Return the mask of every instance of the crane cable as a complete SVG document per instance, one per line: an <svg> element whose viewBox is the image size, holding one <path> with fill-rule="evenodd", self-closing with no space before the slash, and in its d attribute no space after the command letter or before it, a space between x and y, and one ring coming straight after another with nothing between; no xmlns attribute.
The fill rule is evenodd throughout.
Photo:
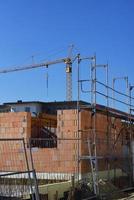
<svg viewBox="0 0 134 200"><path fill-rule="evenodd" d="M47 72L46 70L46 89L47 93L46 91L47 97L48 99L48 77L49 79L48 72L48 65L46 68Z"/></svg>

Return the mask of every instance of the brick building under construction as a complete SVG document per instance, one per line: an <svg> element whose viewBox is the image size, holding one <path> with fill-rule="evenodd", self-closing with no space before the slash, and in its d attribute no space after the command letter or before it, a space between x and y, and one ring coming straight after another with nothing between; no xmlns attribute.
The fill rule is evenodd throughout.
<svg viewBox="0 0 134 200"><path fill-rule="evenodd" d="M134 109L132 93L134 86L129 85L128 81L128 77L119 77L113 78L113 84L111 88L109 85L108 64L97 64L96 59L96 55L86 57L82 57L78 54L73 58L68 57L46 62L0 70L0 74L26 70L43 67L47 68L52 65L63 63L66 70L66 101L62 102L22 102L22 101L6 103L0 106L0 152L1 156L0 169L0 196L5 195L19 197L23 194L29 194L38 193L38 184L43 183L60 182L73 180L77 182L83 181L91 183L93 193L98 197L100 195L99 186L101 178L105 178L119 187L124 188L133 187L134 169L134 149L133 134L134 130L133 126L134 118L133 114ZM77 62L77 97L77 101L72 101L72 64ZM119 79L124 80L126 85L125 94L120 91L115 90L115 81ZM88 70L86 75L79 73L86 68L81 69L81 63L88 61ZM101 73L100 82L97 75L98 67L104 70L104 74ZM86 93L88 95L87 99L88 103L80 100L85 98ZM126 113L114 108L120 108L127 111ZM21 185L17 179L22 179ZM81 93L85 96L80 99ZM31 189L26 188L28 183ZM18 188L15 190L14 184ZM35 200L39 200L38 195ZM13 190L18 193L12 193ZM102 103L104 105L98 105ZM32 191L34 187L35 191Z"/></svg>
<svg viewBox="0 0 134 200"><path fill-rule="evenodd" d="M119 176L126 177L125 185L123 187L129 186L129 185L132 180L132 165L131 163L132 159L130 139L130 130L132 133L134 128L130 127L129 120L133 121L134 118L123 112L98 105L96 107L96 116L92 111L90 104L80 101L79 104L81 109L77 110L77 102L53 102L49 103L37 102L24 102L20 101L15 103L8 103L1 107L0 120L0 134L1 142L0 149L1 153L0 172L12 172L25 171L25 165L22 148L22 146L17 142L13 145L9 146L4 139L16 138L24 138L26 145L26 150L28 153L30 146L32 154L34 167L36 171L38 179L56 181L70 180L73 175L77 179L92 179L92 166L91 157L93 157L94 145L96 146L97 171L99 178L105 178L116 181ZM94 139L93 128L94 118L96 118L95 122L96 128L96 144L93 143ZM29 152L28 154L28 159L30 159ZM95 163L96 162L95 158L93 158ZM11 110L14 112L9 112Z"/></svg>

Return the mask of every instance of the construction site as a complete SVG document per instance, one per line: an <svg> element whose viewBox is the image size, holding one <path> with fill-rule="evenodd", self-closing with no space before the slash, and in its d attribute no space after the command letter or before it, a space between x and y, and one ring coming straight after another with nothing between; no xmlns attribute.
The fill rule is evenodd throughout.
<svg viewBox="0 0 134 200"><path fill-rule="evenodd" d="M108 64L101 64L97 63L96 55L83 57L79 53L73 58L68 57L44 63L40 63L0 70L2 76L6 73L44 67L48 68L52 65L61 64L65 67L66 79L66 101L43 102L37 101L26 101L6 102L0 106L0 199L11 199L19 200L23 199L40 200L77 200L100 199L128 199L134 190L134 143L133 139L134 135L134 117L133 92L134 86L129 83L127 76L113 78L112 86L110 86ZM74 62L77 67L77 98L74 102L72 99L72 70ZM89 72L88 79L81 78L80 74L80 70L83 66L86 61L89 66ZM115 83L118 80L124 81L126 93L116 90ZM102 71L101 81L97 76L98 69ZM88 97L88 101L82 97L86 94Z"/></svg>

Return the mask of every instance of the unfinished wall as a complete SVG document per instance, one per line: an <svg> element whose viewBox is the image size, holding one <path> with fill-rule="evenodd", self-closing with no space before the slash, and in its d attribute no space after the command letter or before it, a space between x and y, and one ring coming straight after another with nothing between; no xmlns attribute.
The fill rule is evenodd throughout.
<svg viewBox="0 0 134 200"><path fill-rule="evenodd" d="M24 112L19 112L17 113L11 112L7 113L0 113L0 138L27 138L27 140L30 136L31 132L31 117L30 113Z"/></svg>
<svg viewBox="0 0 134 200"><path fill-rule="evenodd" d="M77 149L76 147L77 143L75 140L71 140L76 138L77 134L77 123L76 121L77 117L76 110L63 110L57 112L57 139L58 137L57 144L57 148L34 148L32 149L33 153L33 157L35 165L35 169L39 172L56 173L61 173L66 174L68 173L73 174L76 172L77 168Z"/></svg>
<svg viewBox="0 0 134 200"><path fill-rule="evenodd" d="M101 171L107 170L110 165L110 169L118 168L122 168L121 167L123 160L123 150L124 146L123 141L125 141L125 136L123 133L123 129L124 129L122 121L119 118L107 115L107 113L105 112L98 113L92 117L91 112L87 111L82 111L80 114L80 120L81 126L80 124L81 130L81 139L82 137L81 144L81 155L89 155L89 148L86 140L90 138L91 144L91 153L93 156L92 152L93 146L92 144L93 140L94 117L96 117L96 127L95 125L96 133L96 145L98 160L98 169ZM82 173L89 172L90 168L90 166L89 161L83 161L81 164L81 169Z"/></svg>
<svg viewBox="0 0 134 200"><path fill-rule="evenodd" d="M57 148L47 149L48 148L40 149L33 150L33 155L36 168L37 171L51 172L58 173L76 173L78 170L78 146L79 144L79 156L89 155L89 150L87 142L87 138L92 140L92 119L91 112L83 110L80 114L79 119L80 117L79 130L79 136L81 139L78 144L78 132L77 128L78 123L77 118L77 110L59 110L57 114L57 136L59 139L57 143ZM112 157L117 156L121 157L123 149L121 138L117 138L120 132L122 125L121 120L117 118L109 117L103 113L97 113L96 120L97 142L97 155L105 158L99 161L99 170L107 170L107 166L108 156ZM90 167L89 160L84 162L84 160L79 163L79 169L81 173L85 173L90 171ZM109 136L109 143L107 143L107 139ZM115 167L111 165L111 170Z"/></svg>
<svg viewBox="0 0 134 200"><path fill-rule="evenodd" d="M9 171L7 172L14 171L23 171L27 170L26 161L24 153L24 150L23 141L11 140L7 141L2 139L5 138L11 139L16 138L24 138L25 140L25 142L27 142L30 136L31 132L31 117L29 113L23 112L19 112L21 113L0 113L0 159L1 157L0 166L0 171Z"/></svg>
<svg viewBox="0 0 134 200"><path fill-rule="evenodd" d="M35 168L37 172L41 172L49 174L51 173L60 174L75 174L78 170L78 146L79 148L79 155L89 155L89 149L87 143L87 139L92 138L92 125L91 118L92 120L91 112L84 110L80 112L79 133L81 139L78 143L78 136L77 127L78 123L77 118L77 110L59 110L57 113L57 146L52 148L45 148L38 146L32 146L32 152L34 163ZM109 117L102 113L98 113L96 119L97 141L97 152L98 156L104 156L104 159L99 162L99 170L106 170L107 158L109 152L114 156L122 156L122 144L121 140L116 140L118 136L122 126L121 120L117 118ZM21 112L19 113L0 113L0 138L20 138L24 137L26 142L32 135L32 119L30 113ZM3 160L0 166L0 170L9 170L9 165L11 171L14 170L24 169L23 164L23 160L20 154L22 147L16 144L11 151L8 145L5 146L5 142L1 146L1 153L4 149L5 154L4 155L6 159L5 160L3 156ZM90 166L89 161L81 161L79 164L79 169L82 174L86 173L90 171ZM34 124L36 131L41 128L40 123L40 119L39 121L35 119L33 124ZM107 144L107 137L109 133L110 143L111 144ZM34 133L34 137L40 136ZM12 156L14 162L10 161ZM27 144L27 150L29 150L29 146ZM117 142L114 144L115 140ZM17 161L15 165L16 159ZM111 168L113 167L111 164Z"/></svg>

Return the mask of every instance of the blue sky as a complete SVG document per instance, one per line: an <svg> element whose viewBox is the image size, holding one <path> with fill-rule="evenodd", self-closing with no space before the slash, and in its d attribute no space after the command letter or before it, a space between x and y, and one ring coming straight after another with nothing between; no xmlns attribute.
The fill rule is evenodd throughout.
<svg viewBox="0 0 134 200"><path fill-rule="evenodd" d="M0 0L0 68L29 64L33 62L37 62L59 58L68 54L68 47L71 43L75 45L74 54L79 52L83 55L93 55L96 51L97 57L97 63L109 63L110 69L110 84L113 77L122 76L129 76L129 83L134 84L133 76L134 58L133 60L134 52L134 0L50 0ZM63 64L50 67L48 70L42 68L23 72L11 73L13 74L0 75L0 103L4 102L15 101L19 99L27 101L37 100L44 101L65 100L66 98L65 68ZM73 99L76 100L76 64L74 64L73 75ZM88 64L83 62L81 72L82 76L88 77ZM116 83L116 88L124 92L125 90L125 82L119 81L121 83ZM49 83L48 95L47 96L46 77L46 71L48 71ZM103 79L103 72L102 71L98 74L98 78ZM34 60L32 60L32 56L34 56Z"/></svg>

